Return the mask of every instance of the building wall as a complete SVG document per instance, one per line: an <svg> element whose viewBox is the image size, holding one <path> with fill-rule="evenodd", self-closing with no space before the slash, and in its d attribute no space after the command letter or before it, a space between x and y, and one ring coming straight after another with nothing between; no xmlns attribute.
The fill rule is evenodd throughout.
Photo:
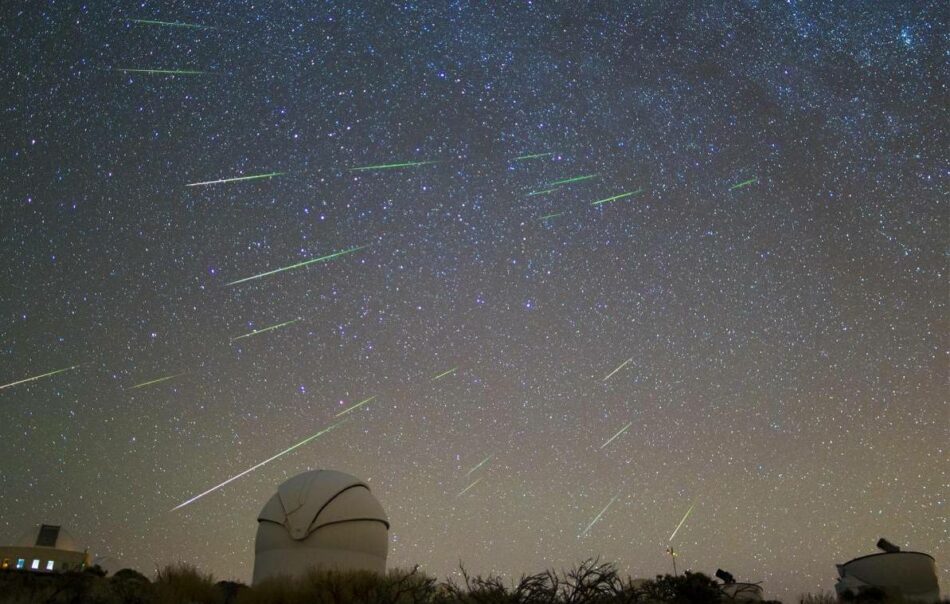
<svg viewBox="0 0 950 604"><path fill-rule="evenodd" d="M0 569L33 571L38 572L62 572L70 570L81 570L89 565L89 555L84 552L70 551L44 547L0 546Z"/></svg>

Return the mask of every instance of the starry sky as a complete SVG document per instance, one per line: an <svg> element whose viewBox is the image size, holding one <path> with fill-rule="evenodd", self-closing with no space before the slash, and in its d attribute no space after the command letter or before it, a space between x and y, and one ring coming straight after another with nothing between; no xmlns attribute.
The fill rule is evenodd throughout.
<svg viewBox="0 0 950 604"><path fill-rule="evenodd" d="M145 571L181 559L223 578L250 580L257 513L281 481L307 469L334 468L366 479L391 518L389 566L413 566L444 578L459 568L511 577L598 556L637 578L670 571L669 537L691 504L694 509L674 539L680 569L727 569L781 599L834 587L835 564L873 551L878 536L936 556L947 589L947 241L947 14L941 1L926 2L264 2L3 2L0 185L0 385L70 369L0 389L0 538L8 541L39 522L61 523L96 555ZM343 425L176 511L170 509L343 419Z"/></svg>

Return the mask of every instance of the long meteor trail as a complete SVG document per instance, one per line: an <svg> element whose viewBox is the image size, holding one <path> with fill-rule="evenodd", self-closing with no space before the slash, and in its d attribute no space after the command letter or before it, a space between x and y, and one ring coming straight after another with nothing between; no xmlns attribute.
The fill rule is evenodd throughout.
<svg viewBox="0 0 950 604"><path fill-rule="evenodd" d="M256 329L251 332L232 338L231 337L231 342L245 338L257 335L282 328L302 320L303 319L299 318L274 325L259 329Z"/></svg>
<svg viewBox="0 0 950 604"><path fill-rule="evenodd" d="M584 181L595 178L599 175L597 174L588 174L590 175L585 175L574 177L564 179L551 182L546 185L549 187L555 187L561 185Z"/></svg>
<svg viewBox="0 0 950 604"><path fill-rule="evenodd" d="M335 258L355 252L370 246L366 245L362 245L349 248L327 255L301 262L237 280L225 284L225 286L230 286L261 278L279 273L304 267L316 263L325 262Z"/></svg>
<svg viewBox="0 0 950 604"><path fill-rule="evenodd" d="M644 189L640 188L634 191L621 194L610 197L592 202L591 205L600 205L608 203L634 195L641 193Z"/></svg>
<svg viewBox="0 0 950 604"><path fill-rule="evenodd" d="M633 422L629 422L614 435L604 443L601 445L600 449L604 448L621 435L632 426Z"/></svg>
<svg viewBox="0 0 950 604"><path fill-rule="evenodd" d="M399 163L384 164L364 166L351 168L352 171L359 171L382 170L403 168L420 166L438 163L440 162L436 160L432 160L428 161L406 162Z"/></svg>
<svg viewBox="0 0 950 604"><path fill-rule="evenodd" d="M195 496L173 508L169 511L175 511L184 507L222 487L273 461L286 454L308 443L345 422L341 421L326 428L258 464Z"/></svg>
<svg viewBox="0 0 950 604"><path fill-rule="evenodd" d="M606 381L607 380L619 371L634 359L631 357L625 361L612 371L604 377L602 381Z"/></svg>
<svg viewBox="0 0 950 604"><path fill-rule="evenodd" d="M76 365L69 367L60 369L27 378L10 383L0 386L0 390L16 386L25 383L34 381L78 368L82 365Z"/></svg>
<svg viewBox="0 0 950 604"><path fill-rule="evenodd" d="M494 454L492 454L483 459L483 460L473 467L466 473L466 477L470 476L474 472L484 465L494 457Z"/></svg>
<svg viewBox="0 0 950 604"><path fill-rule="evenodd" d="M140 19L127 19L128 22L139 24L172 27L176 27L198 29L216 29L212 27L203 25L177 22L169 22L156 20Z"/></svg>
<svg viewBox="0 0 950 604"><path fill-rule="evenodd" d="M460 497L461 496L467 492L483 480L484 477L480 477L477 479L472 483L457 494L456 497Z"/></svg>
<svg viewBox="0 0 950 604"><path fill-rule="evenodd" d="M751 185L757 183L758 180L757 177L753 177L753 178L743 181L734 185L730 187L729 191L740 189Z"/></svg>
<svg viewBox="0 0 950 604"><path fill-rule="evenodd" d="M272 172L270 173L253 175L238 177L191 183L184 185L189 187L202 186L235 182L255 180L263 179L267 179L283 175L283 172Z"/></svg>
<svg viewBox="0 0 950 604"><path fill-rule="evenodd" d="M551 156L555 154L552 151L547 153L540 153L534 154L524 155L517 157L515 157L513 161L519 161L532 159L536 159Z"/></svg>
<svg viewBox="0 0 950 604"><path fill-rule="evenodd" d="M145 387L170 380L186 374L184 372L155 379L137 384L131 387L130 389L137 389Z"/></svg>
<svg viewBox="0 0 950 604"><path fill-rule="evenodd" d="M113 71L127 73L138 73L164 75L206 75L210 72L195 70L173 69L147 69L125 68L116 68L111 70Z"/></svg>
<svg viewBox="0 0 950 604"><path fill-rule="evenodd" d="M689 508L676 528L670 536L669 540L672 544L673 539L691 513L695 505L695 501Z"/></svg>
<svg viewBox="0 0 950 604"><path fill-rule="evenodd" d="M340 417L349 413L369 403L378 397L374 395L361 401L342 411L335 415L335 417Z"/></svg>
<svg viewBox="0 0 950 604"><path fill-rule="evenodd" d="M581 533L578 537L583 537L590 529L607 511L614 502L619 496L619 494L614 496L601 512L599 513Z"/></svg>
<svg viewBox="0 0 950 604"><path fill-rule="evenodd" d="M429 381L436 381L440 379L456 372L458 368L458 366L455 367L442 373L441 373L430 379L432 380Z"/></svg>
<svg viewBox="0 0 950 604"><path fill-rule="evenodd" d="M557 187L553 187L555 188L551 188L542 190L534 191L527 193L527 197L541 195L551 193L557 190Z"/></svg>

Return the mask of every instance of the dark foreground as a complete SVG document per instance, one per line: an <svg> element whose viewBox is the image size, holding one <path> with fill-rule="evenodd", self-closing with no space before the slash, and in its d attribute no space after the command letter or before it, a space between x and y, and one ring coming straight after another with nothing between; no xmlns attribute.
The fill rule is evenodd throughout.
<svg viewBox="0 0 950 604"><path fill-rule="evenodd" d="M41 602L49 604L358 604L613 604L642 603L713 604L731 602L720 590L719 583L701 573L687 573L676 577L667 575L643 583L622 579L612 565L589 561L565 572L548 571L524 577L510 584L496 577L473 577L464 573L461 582L440 582L416 570L406 571L395 570L384 576L361 573L315 572L302 579L270 581L254 587L228 581L215 582L212 577L186 565L166 567L152 580L132 569L124 569L109 577L95 567L84 572L53 575L0 570L0 604L29 604ZM856 602L900 602L877 593L867 593L850 600ZM830 604L836 601L828 595L801 597L800 604Z"/></svg>

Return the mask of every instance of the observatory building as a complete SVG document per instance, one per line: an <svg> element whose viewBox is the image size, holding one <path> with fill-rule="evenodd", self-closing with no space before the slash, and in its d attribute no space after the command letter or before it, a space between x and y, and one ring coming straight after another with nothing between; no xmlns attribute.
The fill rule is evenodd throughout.
<svg viewBox="0 0 950 604"><path fill-rule="evenodd" d="M255 559L252 584L256 585L267 578L304 576L313 569L328 570L386 572L389 522L384 510L363 481L345 473L329 470L317 470L300 474L282 483L258 515L258 529L255 542Z"/></svg>
<svg viewBox="0 0 950 604"><path fill-rule="evenodd" d="M89 565L90 557L87 551L80 550L72 536L58 525L41 524L24 533L13 545L0 546L0 569L39 572L60 572L83 569Z"/></svg>
<svg viewBox="0 0 950 604"><path fill-rule="evenodd" d="M856 595L865 589L876 588L881 590L891 597L902 598L902 601L928 604L938 602L940 596L935 561L930 555L918 552L903 551L883 538L878 541L877 546L883 552L856 558L837 567L839 577L835 587L839 597L849 592Z"/></svg>

